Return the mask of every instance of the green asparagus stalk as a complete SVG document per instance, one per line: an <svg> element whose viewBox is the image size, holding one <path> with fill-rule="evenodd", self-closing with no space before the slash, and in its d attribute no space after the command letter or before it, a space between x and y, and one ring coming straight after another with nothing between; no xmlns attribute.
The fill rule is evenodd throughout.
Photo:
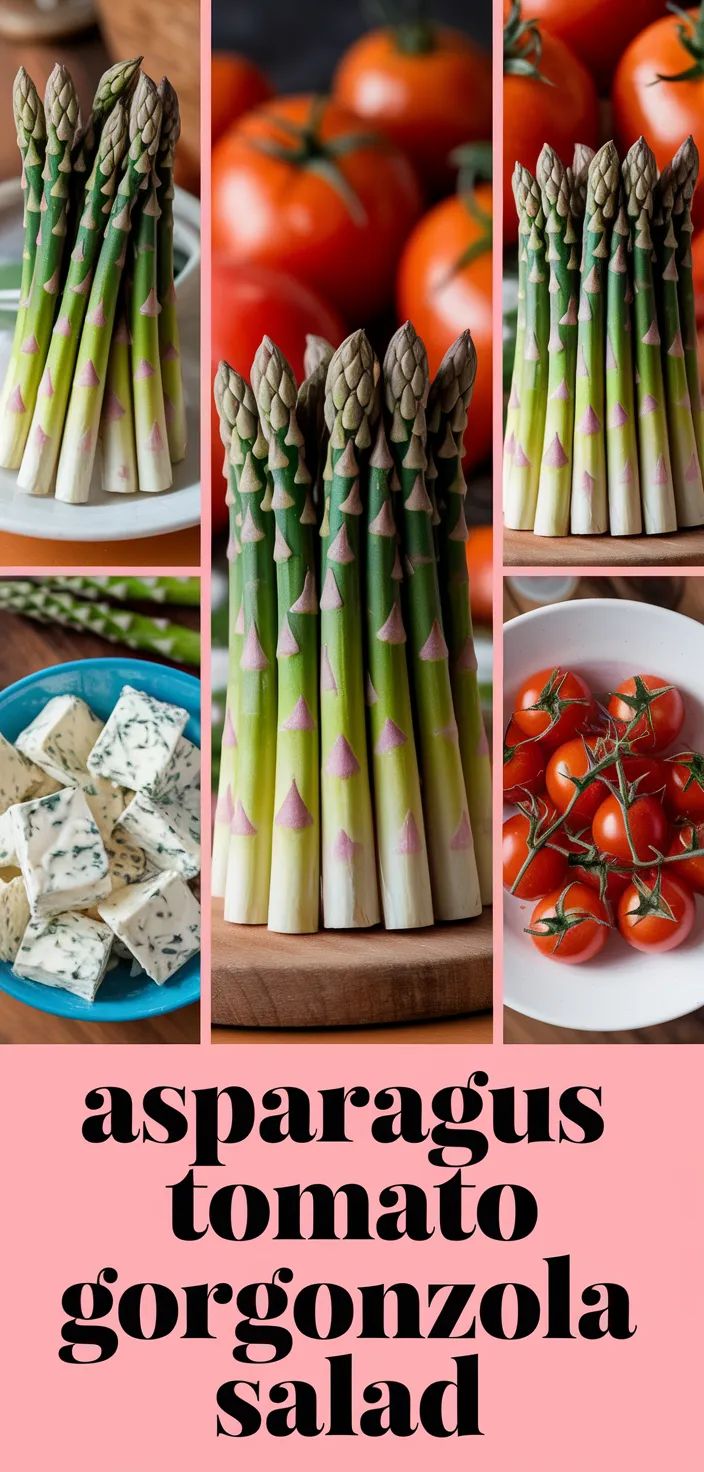
<svg viewBox="0 0 704 1472"><path fill-rule="evenodd" d="M676 184L674 159L664 170L655 188L653 234L658 266L657 279L658 314L662 341L662 357L673 481L678 527L692 527L704 524L704 491L688 382L679 306L677 257L678 247L673 218Z"/></svg>
<svg viewBox="0 0 704 1472"><path fill-rule="evenodd" d="M524 210L519 231L526 239L526 316L523 357L520 368L521 388L514 450L509 469L505 509L505 523L509 528L533 530L539 485L545 421L547 412L549 317L548 274L546 264L545 223L539 186L534 178L524 171L526 190Z"/></svg>
<svg viewBox="0 0 704 1472"><path fill-rule="evenodd" d="M158 181L157 199L160 211L157 228L156 281L160 312L158 320L159 349L170 460L176 464L186 456L187 430L174 279L174 244L173 217L175 149L180 135L181 125L177 94L167 78L163 78L158 89L162 101L163 115L156 169Z"/></svg>
<svg viewBox="0 0 704 1472"><path fill-rule="evenodd" d="M82 188L92 170L99 144L103 124L112 111L117 101L121 98L127 108L137 82L142 56L112 65L101 77L93 99L91 112L85 122L79 121L73 143L71 185L74 208L83 209Z"/></svg>
<svg viewBox="0 0 704 1472"><path fill-rule="evenodd" d="M367 695L373 757L374 799L381 897L386 929L407 929L432 925L434 916L405 646L406 638L400 601L400 584L403 578L390 485L393 460L381 422L369 464L366 552L367 651L368 676Z"/></svg>
<svg viewBox="0 0 704 1472"><path fill-rule="evenodd" d="M108 492L119 494L134 494L139 490L131 368L131 337L127 320L123 282L119 297L107 368L105 390L102 406L99 436L102 489Z"/></svg>
<svg viewBox="0 0 704 1472"><path fill-rule="evenodd" d="M383 365L390 445L403 495L403 532L408 576L407 599L411 657L410 672L414 691L434 913L438 920L464 919L481 912L480 891L454 712L433 538L432 509L425 484L426 456L426 429L424 409L429 387L426 350L409 322L392 337Z"/></svg>
<svg viewBox="0 0 704 1472"><path fill-rule="evenodd" d="M230 370L227 392L233 403L227 414L234 418L234 435L238 443L238 488L242 512L241 543L244 625L238 692L238 764L227 873L224 919L239 924L266 924L268 917L274 808L277 729L276 647L277 641L277 609L274 573L274 519L271 490L267 477L267 443L262 433L253 392L236 371Z"/></svg>
<svg viewBox="0 0 704 1472"><path fill-rule="evenodd" d="M123 103L118 101L106 124L85 198L85 204L71 256L68 273L51 340L18 479L18 485L32 495L48 495L52 491L60 452L61 440L81 334L86 315L92 278L100 252L106 223L114 199L127 142L127 119Z"/></svg>
<svg viewBox="0 0 704 1472"><path fill-rule="evenodd" d="M86 319L80 342L75 374L68 407L56 479L56 498L65 502L84 503L88 498L96 450L112 334L134 204L139 191L149 186L161 121L161 102L153 83L141 73L131 104L129 123L130 144L122 175L109 217L92 285Z"/></svg>
<svg viewBox="0 0 704 1472"><path fill-rule="evenodd" d="M596 153L589 168L583 243L579 309L575 407L575 426L572 477L571 532L578 535L600 534L608 530L608 497L604 425L606 400L605 365L607 274L610 252L610 230L615 217L619 175L619 160L614 144L609 141Z"/></svg>
<svg viewBox="0 0 704 1472"><path fill-rule="evenodd" d="M134 256L130 319L132 376L139 486L141 491L157 493L170 488L173 480L169 446L161 367L158 319L161 311L157 287L157 227L160 214L156 188L156 173L152 171L146 190L136 201L133 225Z"/></svg>
<svg viewBox="0 0 704 1472"><path fill-rule="evenodd" d="M310 495L310 477L303 453L303 437L296 421L296 384L289 366L270 338L264 337L252 368L252 383L268 445L276 526L274 557L276 568L278 615L277 667L278 671L278 730L270 897L268 927L278 932L305 933L318 930L320 899L320 867L317 601L313 536L315 514Z"/></svg>
<svg viewBox="0 0 704 1472"><path fill-rule="evenodd" d="M131 574L101 577L87 576L43 577L42 583L53 590L65 591L87 598L93 599L106 596L119 602L138 601L152 602L166 605L199 607L201 600L201 581L199 577L138 576Z"/></svg>
<svg viewBox="0 0 704 1472"><path fill-rule="evenodd" d="M20 466L49 346L60 283L61 260L67 231L68 178L71 170L71 149L78 112L77 96L67 68L57 65L53 70L47 84L44 107L47 131L45 159L43 171L44 189L41 202L41 220L37 244L31 291L23 326L24 335L0 419L0 466L15 469Z"/></svg>
<svg viewBox="0 0 704 1472"><path fill-rule="evenodd" d="M333 347L324 337L314 334L306 334L306 346L304 352L304 375L306 379L310 378L321 364L325 365L326 372L333 354Z"/></svg>
<svg viewBox="0 0 704 1472"><path fill-rule="evenodd" d="M527 194L530 187L530 176L517 161L512 179L513 190L519 222L517 326L511 386L506 416L503 458L503 493L505 506L513 456L515 452L522 386L521 382L525 347L526 311L526 287L528 238L523 232Z"/></svg>
<svg viewBox="0 0 704 1472"><path fill-rule="evenodd" d="M606 451L610 534L616 536L639 535L642 531L642 517L635 394L635 376L631 306L633 302L630 229L622 193L619 189L616 213L612 229L607 287L606 340Z"/></svg>
<svg viewBox="0 0 704 1472"><path fill-rule="evenodd" d="M573 161L571 169L570 187L571 193L571 211L575 227L581 233L583 227L585 215L588 184L589 170L596 151L587 145L576 143L574 150Z"/></svg>
<svg viewBox="0 0 704 1472"><path fill-rule="evenodd" d="M633 248L635 295L634 321L641 490L645 531L650 535L677 530L677 522L672 475L661 352L652 264L653 244L651 229L654 187L657 177L656 159L642 137L630 150L622 168Z"/></svg>
<svg viewBox="0 0 704 1472"><path fill-rule="evenodd" d="M578 242L571 215L571 192L567 171L554 151L546 144L538 160L537 181L541 190L548 246L550 314L549 369L543 450L534 530L537 536L567 536L570 525L578 328L579 266L576 247Z"/></svg>
<svg viewBox="0 0 704 1472"><path fill-rule="evenodd" d="M465 518L466 486L462 468L463 442L476 373L476 349L467 330L446 353L431 387L428 404L429 447L438 473L435 484L440 515L439 541L440 553L439 567L444 629L449 652L449 671L471 827L473 836L482 904L492 904L492 777L489 747L486 736L477 675L477 661L474 646L466 553L467 528Z"/></svg>
<svg viewBox="0 0 704 1472"><path fill-rule="evenodd" d="M13 579L0 581L0 611L18 613L42 623L53 623L73 630L89 632L115 643L181 664L198 666L200 662L200 634L165 620L129 612L125 609L116 609L106 602L84 602L67 593L51 591L42 585L26 581Z"/></svg>
<svg viewBox="0 0 704 1472"><path fill-rule="evenodd" d="M13 105L18 145L22 160L22 186L24 202L24 236L19 305L10 357L0 400L0 416L4 410L5 403L15 381L20 352L25 338L24 326L29 303L36 250L37 235L41 216L42 186L42 173L45 159L46 129L43 105L32 81L21 66L14 83Z"/></svg>
<svg viewBox="0 0 704 1472"><path fill-rule="evenodd" d="M228 548L228 670L226 708L222 742L217 805L215 814L211 880L212 895L223 899L226 892L231 823L234 816L234 800L237 771L238 743L236 730L240 668L243 638L244 614L242 603L242 563L237 521L240 504L237 486L237 468L231 454L234 426L231 416L232 400L226 393L230 371L228 363L222 361L219 365L214 386L214 395L218 413L221 438L225 447L230 525Z"/></svg>
<svg viewBox="0 0 704 1472"><path fill-rule="evenodd" d="M304 438L306 463L312 477L311 493L318 521L322 515L324 467L327 455L328 437L324 413L326 380L329 363L332 357L332 349L321 354L298 390L296 411L298 423Z"/></svg>
<svg viewBox="0 0 704 1472"><path fill-rule="evenodd" d="M321 647L320 710L321 714L323 917L326 928L341 929L371 926L379 922L379 903L366 734L362 637L361 543L359 522L364 510L359 481L371 439L370 419L375 399L374 354L364 332L359 330L346 340L333 356L327 373L325 415L330 436L331 471L327 532L322 540Z"/></svg>
<svg viewBox="0 0 704 1472"><path fill-rule="evenodd" d="M680 149L673 162L673 172L676 184L673 211L673 221L677 238L678 297L688 388L700 465L704 474L704 400L699 370L695 300L691 243L693 229L691 213L691 205L699 173L699 154L691 134Z"/></svg>

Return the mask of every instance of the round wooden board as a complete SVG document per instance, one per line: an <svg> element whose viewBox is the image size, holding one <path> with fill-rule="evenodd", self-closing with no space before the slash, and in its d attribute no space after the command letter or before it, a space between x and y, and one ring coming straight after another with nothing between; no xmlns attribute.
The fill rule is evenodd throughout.
<svg viewBox="0 0 704 1472"><path fill-rule="evenodd" d="M683 530L671 535L612 538L608 536L588 537L575 536L562 538L537 537L531 532L503 529L503 564L508 567L551 567L568 568L588 566L601 567L679 567L704 565L704 529Z"/></svg>
<svg viewBox="0 0 704 1472"><path fill-rule="evenodd" d="M212 903L212 1019L213 1025L262 1028L308 1028L358 1026L412 1021L474 1013L492 1006L492 911L488 907L476 920L411 932L361 931L343 932L323 931L311 936L276 935L263 927L242 927L224 923L222 901Z"/></svg>

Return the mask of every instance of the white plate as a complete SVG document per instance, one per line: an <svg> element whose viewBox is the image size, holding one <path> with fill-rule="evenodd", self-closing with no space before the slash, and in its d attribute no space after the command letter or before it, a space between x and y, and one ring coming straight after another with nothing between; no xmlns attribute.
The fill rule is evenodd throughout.
<svg viewBox="0 0 704 1472"><path fill-rule="evenodd" d="M188 450L185 460L174 467L174 486L167 492L157 494L111 495L100 488L97 469L92 482L89 501L84 505L70 505L49 497L33 497L16 488L17 474L0 468L0 530L28 537L80 542L111 542L166 534L199 524L200 516L200 270L199 203L183 191L176 190L174 224L176 242L189 258L178 279L179 321L188 431ZM7 243L16 242L22 205L19 187L14 181L0 186L0 226L2 254L6 259L13 253ZM11 333L0 332L0 379L2 383L11 347Z"/></svg>
<svg viewBox="0 0 704 1472"><path fill-rule="evenodd" d="M504 631L504 707L506 719L522 682L528 673L558 664L576 669L597 694L605 694L635 672L656 674L681 689L687 710L681 745L704 751L704 626L661 607L619 600L577 600L528 613L506 624ZM578 966L559 965L541 956L524 933L535 902L521 901L504 893L504 1002L514 1010L547 1023L568 1028L599 1031L640 1028L668 1021L704 1006L704 900L698 899L695 927L688 941L675 952L658 956L637 952L614 936L597 960Z"/></svg>

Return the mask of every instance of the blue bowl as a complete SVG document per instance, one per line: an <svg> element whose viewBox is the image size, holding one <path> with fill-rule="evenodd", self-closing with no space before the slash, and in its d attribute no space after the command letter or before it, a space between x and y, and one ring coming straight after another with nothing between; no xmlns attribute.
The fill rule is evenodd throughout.
<svg viewBox="0 0 704 1472"><path fill-rule="evenodd" d="M0 693L0 733L12 742L54 695L71 694L81 697L104 722L108 719L126 683L155 697L189 710L189 718L184 735L200 747L200 681L195 677L149 661L118 656L70 662L26 677ZM45 1013L88 1021L126 1022L165 1014L197 1001L200 995L200 958L197 954L161 987L143 975L130 978L130 963L123 962L108 972L92 1004L61 990L16 977L8 963L0 963L0 990Z"/></svg>

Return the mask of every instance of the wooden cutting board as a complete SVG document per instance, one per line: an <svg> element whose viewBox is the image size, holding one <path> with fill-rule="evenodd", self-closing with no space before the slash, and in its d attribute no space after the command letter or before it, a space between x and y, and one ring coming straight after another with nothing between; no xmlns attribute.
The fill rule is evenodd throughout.
<svg viewBox="0 0 704 1472"><path fill-rule="evenodd" d="M222 901L212 902L212 1023L225 1027L300 1028L360 1026L446 1017L477 1012L492 1006L492 911L488 907L477 920L410 932L362 931L323 931L311 936L276 935L263 927L243 927L224 923Z"/></svg>
<svg viewBox="0 0 704 1472"><path fill-rule="evenodd" d="M536 566L565 567L596 566L613 567L654 566L680 567L704 564L704 529L683 530L671 535L634 537L582 536L560 538L537 537L531 532L503 529L503 566L518 567Z"/></svg>

